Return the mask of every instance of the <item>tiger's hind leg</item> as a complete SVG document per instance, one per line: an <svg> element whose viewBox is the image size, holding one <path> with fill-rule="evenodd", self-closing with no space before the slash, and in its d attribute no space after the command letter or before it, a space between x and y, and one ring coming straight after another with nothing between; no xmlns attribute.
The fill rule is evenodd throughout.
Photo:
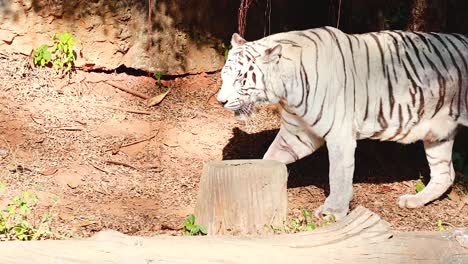
<svg viewBox="0 0 468 264"><path fill-rule="evenodd" d="M421 207L443 195L454 182L455 173L452 162L452 150L454 138L447 139L449 140L438 142L424 142L424 146L428 163L430 168L431 179L427 186L420 192L414 195L404 195L400 197L398 203L401 208L414 208Z"/></svg>

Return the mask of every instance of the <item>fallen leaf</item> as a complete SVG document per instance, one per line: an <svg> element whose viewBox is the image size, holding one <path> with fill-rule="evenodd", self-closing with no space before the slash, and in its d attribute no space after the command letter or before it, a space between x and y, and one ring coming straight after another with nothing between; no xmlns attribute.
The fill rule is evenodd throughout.
<svg viewBox="0 0 468 264"><path fill-rule="evenodd" d="M183 228L183 225L179 224L180 225L175 225L168 223L162 223L160 229L163 230L171 230L175 231L184 229Z"/></svg>
<svg viewBox="0 0 468 264"><path fill-rule="evenodd" d="M113 156L114 155L115 155L119 153L122 146L122 143L117 143L113 145L111 151Z"/></svg>
<svg viewBox="0 0 468 264"><path fill-rule="evenodd" d="M392 189L391 187L384 185L382 186L380 186L380 190L381 192L385 192L386 193L391 191Z"/></svg>
<svg viewBox="0 0 468 264"><path fill-rule="evenodd" d="M385 204L381 201L376 201L378 200L374 201L374 205L378 207L381 207Z"/></svg>
<svg viewBox="0 0 468 264"><path fill-rule="evenodd" d="M157 105L162 102L162 100L166 97L170 90L170 87L167 91L158 95L153 97L148 100L148 106L153 106Z"/></svg>
<svg viewBox="0 0 468 264"><path fill-rule="evenodd" d="M174 148L179 146L179 144L170 142L164 142L163 144L168 147Z"/></svg>
<svg viewBox="0 0 468 264"><path fill-rule="evenodd" d="M55 168L48 168L50 169L46 169L40 172L41 175L45 176L49 176L54 174L59 170Z"/></svg>
<svg viewBox="0 0 468 264"><path fill-rule="evenodd" d="M69 188L74 189L78 187L80 183L79 180L80 179L71 178L69 179L68 179L66 183L68 187L71 187Z"/></svg>
<svg viewBox="0 0 468 264"><path fill-rule="evenodd" d="M97 222L85 220L84 220L78 223L79 228L80 227L86 227L97 223Z"/></svg>
<svg viewBox="0 0 468 264"><path fill-rule="evenodd" d="M177 140L170 138L168 138L164 140L163 143L165 146L170 147L172 148L177 147L179 146L179 142Z"/></svg>
<svg viewBox="0 0 468 264"><path fill-rule="evenodd" d="M64 221L69 222L75 219L75 217L71 214L63 212L60 212L59 214L59 218Z"/></svg>

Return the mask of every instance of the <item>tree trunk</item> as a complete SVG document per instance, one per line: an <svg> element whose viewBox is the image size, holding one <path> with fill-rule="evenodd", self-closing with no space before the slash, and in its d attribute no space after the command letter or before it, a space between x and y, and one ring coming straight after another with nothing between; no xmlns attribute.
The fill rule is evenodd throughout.
<svg viewBox="0 0 468 264"><path fill-rule="evenodd" d="M443 264L468 263L468 249L462 247L457 240L468 234L466 230L457 232L427 232L393 233L389 230L389 225L377 215L362 207L358 207L341 221L314 231L293 234L259 237L210 236L206 237L181 237L161 236L150 238L132 237L113 231L102 231L90 239L80 240L21 242L23 241L2 242L0 248L0 263L18 264L69 263L184 263L237 263L241 264L252 263L317 263L346 264L350 263L369 264L380 263Z"/></svg>
<svg viewBox="0 0 468 264"><path fill-rule="evenodd" d="M414 31L424 31L425 26L425 22L424 17L426 15L427 5L427 0L413 0L411 11L411 17L408 25L407 30Z"/></svg>
<svg viewBox="0 0 468 264"><path fill-rule="evenodd" d="M279 162L262 160L236 160L232 161L214 161L206 163L200 183L199 191L195 213L197 222L205 226L210 234L250 234L261 233L265 226L282 226L287 216L287 170L285 165Z"/></svg>
<svg viewBox="0 0 468 264"><path fill-rule="evenodd" d="M446 27L447 23L447 0L413 0L411 13L411 17L408 25L406 30L415 31L423 31L430 32L428 31L440 32L444 31Z"/></svg>

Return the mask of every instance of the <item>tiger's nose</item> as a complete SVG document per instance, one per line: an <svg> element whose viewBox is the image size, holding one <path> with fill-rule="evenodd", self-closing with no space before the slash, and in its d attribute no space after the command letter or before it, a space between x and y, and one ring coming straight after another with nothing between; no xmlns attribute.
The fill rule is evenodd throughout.
<svg viewBox="0 0 468 264"><path fill-rule="evenodd" d="M225 97L221 96L218 94L217 99L217 100L220 104L224 106L228 101Z"/></svg>

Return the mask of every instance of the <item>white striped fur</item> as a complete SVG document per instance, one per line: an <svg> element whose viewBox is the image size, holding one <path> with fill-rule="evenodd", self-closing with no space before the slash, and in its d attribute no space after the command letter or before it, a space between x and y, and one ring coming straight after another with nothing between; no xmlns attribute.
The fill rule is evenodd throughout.
<svg viewBox="0 0 468 264"><path fill-rule="evenodd" d="M440 197L452 184L455 176L451 156L454 136L458 125L468 126L468 38L458 34L446 34L394 31L386 31L356 35L346 34L335 28L326 27L309 30L280 33L249 43L235 33L231 41L233 46L222 72L223 85L217 97L224 107L242 115L249 115L254 105L260 103L279 103L282 107L282 125L277 136L263 158L290 163L310 154L326 142L329 154L330 168L330 194L323 205L316 210L316 215L342 217L347 214L352 196L352 181L354 169L354 154L357 140L367 138L408 143L423 140L431 172L431 179L427 187L420 193L401 196L398 202L401 207L413 208L420 207Z"/></svg>

